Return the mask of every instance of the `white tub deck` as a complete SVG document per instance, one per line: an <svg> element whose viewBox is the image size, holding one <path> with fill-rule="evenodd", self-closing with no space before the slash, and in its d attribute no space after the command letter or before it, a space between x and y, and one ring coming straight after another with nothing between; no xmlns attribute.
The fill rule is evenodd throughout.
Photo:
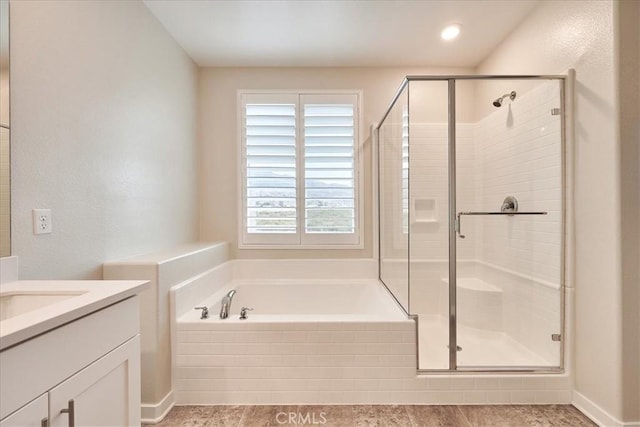
<svg viewBox="0 0 640 427"><path fill-rule="evenodd" d="M407 317L380 282L376 280L358 281L309 281L271 280L267 281L233 281L197 305L209 307L210 319L200 319L200 310L188 311L178 319L178 325L188 322L207 323L257 322L261 323L274 322L323 322L372 321L376 322L387 321L406 321ZM219 315L222 298L232 289L236 290L227 319L220 319ZM242 307L254 308L247 312L248 320L239 320L239 314Z"/></svg>

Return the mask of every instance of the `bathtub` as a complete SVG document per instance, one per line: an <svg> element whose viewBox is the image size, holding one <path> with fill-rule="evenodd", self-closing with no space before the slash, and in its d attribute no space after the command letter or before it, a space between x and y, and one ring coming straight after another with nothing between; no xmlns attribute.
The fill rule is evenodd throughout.
<svg viewBox="0 0 640 427"><path fill-rule="evenodd" d="M321 280L313 281L262 280L245 282L232 282L198 304L209 308L210 316L205 322L215 323L220 322L309 322L332 321L336 322L357 321L403 321L407 318L382 284L375 280L350 282ZM227 319L220 319L219 315L222 298L232 289L236 290ZM200 311L194 310L186 313L178 321L182 323L189 322L201 323ZM239 314L242 307L253 308L247 314L248 319L240 320Z"/></svg>
<svg viewBox="0 0 640 427"><path fill-rule="evenodd" d="M362 403L376 401L366 391L378 392L377 384L380 379L416 378L416 322L404 313L385 287L375 277L376 268L359 268L357 261L293 261L231 261L171 289L173 367L173 388L176 404L267 404ZM219 319L221 299L232 289L236 290L227 319ZM211 315L208 319L202 320L196 306L207 306ZM241 307L251 307L246 320L238 319ZM389 393L380 393L379 401L388 401Z"/></svg>

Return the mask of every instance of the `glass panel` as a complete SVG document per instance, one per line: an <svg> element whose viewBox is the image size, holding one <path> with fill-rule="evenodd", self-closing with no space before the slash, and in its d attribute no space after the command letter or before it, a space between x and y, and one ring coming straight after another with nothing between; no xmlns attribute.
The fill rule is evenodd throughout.
<svg viewBox="0 0 640 427"><path fill-rule="evenodd" d="M410 239L410 301L411 313L418 316L419 328L419 369L444 370L449 369L449 325L448 321L449 311L448 273L449 269L448 172L448 81L411 81L410 86L410 113L408 122L409 144L409 167L404 176L408 178L410 190L408 199L404 201L403 209L408 213L408 221L405 227Z"/></svg>
<svg viewBox="0 0 640 427"><path fill-rule="evenodd" d="M408 180L402 178L408 173L408 129L406 125L409 105L408 86L406 86L396 101L393 107L379 128L379 199L380 253L380 278L406 311L409 312L409 278L408 274L409 246L409 238L406 227L407 206L408 188Z"/></svg>
<svg viewBox="0 0 640 427"><path fill-rule="evenodd" d="M467 83L476 86L457 91L456 143L457 210L460 214L460 235L457 239L457 318L458 367L463 368L477 368L556 367L560 365L561 343L552 339L552 334L561 334L562 217L562 157L561 116L552 114L552 108L562 108L559 81L533 80L479 80ZM517 198L517 215L487 215L512 209L508 196ZM475 112L465 111L464 105L475 105Z"/></svg>

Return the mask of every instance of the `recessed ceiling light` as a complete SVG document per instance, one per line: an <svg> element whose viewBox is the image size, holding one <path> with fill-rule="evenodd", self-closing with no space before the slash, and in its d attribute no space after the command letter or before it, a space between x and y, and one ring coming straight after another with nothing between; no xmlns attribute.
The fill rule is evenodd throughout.
<svg viewBox="0 0 640 427"><path fill-rule="evenodd" d="M452 24L447 26L442 30L440 35L443 40L448 41L456 39L459 35L461 31L461 25L459 24Z"/></svg>

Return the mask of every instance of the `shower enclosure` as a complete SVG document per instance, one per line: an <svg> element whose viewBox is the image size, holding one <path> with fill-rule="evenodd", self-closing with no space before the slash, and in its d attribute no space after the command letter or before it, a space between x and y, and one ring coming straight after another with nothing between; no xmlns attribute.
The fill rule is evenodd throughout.
<svg viewBox="0 0 640 427"><path fill-rule="evenodd" d="M378 126L379 260L379 277L409 316L414 316L418 324L418 370L425 371L535 371L554 372L563 370L565 190L564 168L565 134L564 76L407 76Z"/></svg>

